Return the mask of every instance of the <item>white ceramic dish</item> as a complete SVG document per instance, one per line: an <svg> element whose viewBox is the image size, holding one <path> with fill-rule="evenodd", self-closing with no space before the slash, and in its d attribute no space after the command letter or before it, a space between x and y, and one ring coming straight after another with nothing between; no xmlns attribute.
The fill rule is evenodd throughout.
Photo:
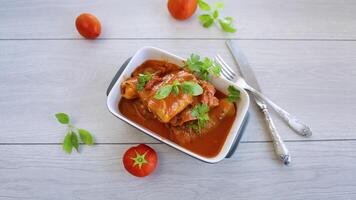
<svg viewBox="0 0 356 200"><path fill-rule="evenodd" d="M107 106L110 112L117 117L122 120L135 127L148 135L181 151L191 156L199 159L203 161L211 163L215 163L220 161L226 157L233 145L233 144L240 133L241 126L242 126L248 110L249 106L249 97L246 91L237 85L230 81L226 80L222 78L213 78L212 83L216 88L224 93L227 93L227 88L229 85L233 85L240 90L240 100L238 103L238 109L235 120L224 144L220 152L214 157L205 157L195 153L167 139L163 138L159 135L153 132L134 122L122 115L118 108L118 104L121 98L120 84L126 79L131 76L131 73L140 65L145 61L150 59L163 60L182 66L184 59L163 50L157 48L151 47L144 47L139 49L129 62L124 70L113 85L112 88L108 94L107 101Z"/></svg>

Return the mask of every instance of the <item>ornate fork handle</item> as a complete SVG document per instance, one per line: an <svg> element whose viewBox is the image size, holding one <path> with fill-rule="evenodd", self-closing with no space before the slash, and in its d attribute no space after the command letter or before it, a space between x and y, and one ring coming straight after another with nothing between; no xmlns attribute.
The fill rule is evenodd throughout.
<svg viewBox="0 0 356 200"><path fill-rule="evenodd" d="M288 125L288 126L298 134L302 136L307 136L307 137L312 135L312 131L310 127L303 123L299 120L290 114L274 103L264 95L258 91L251 87L246 87L246 89L250 91L259 98L268 103L278 114Z"/></svg>
<svg viewBox="0 0 356 200"><path fill-rule="evenodd" d="M271 118L266 105L264 104L258 104L261 109L263 113L269 129L273 141L275 152L281 161L286 165L288 165L291 161L291 157L288 150L285 145L283 141L280 137L274 124Z"/></svg>

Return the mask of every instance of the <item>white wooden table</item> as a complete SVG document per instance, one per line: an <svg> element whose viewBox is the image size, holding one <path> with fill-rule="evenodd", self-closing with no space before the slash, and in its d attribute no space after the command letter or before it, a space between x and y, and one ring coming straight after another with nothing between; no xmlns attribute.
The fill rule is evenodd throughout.
<svg viewBox="0 0 356 200"><path fill-rule="evenodd" d="M90 1L69 0L59 1L10 1L0 0L0 199L61 199L273 199L356 199L356 2L352 0L249 0L227 1L224 14L233 16L237 21L237 34L224 34L216 28L205 29L200 26L196 17L181 23L169 17L166 7L166 1L151 0L107 1L94 0ZM107 110L105 90L120 65L139 48L146 45L160 47L186 58L192 52L211 57L219 52L232 66L233 61L223 41L227 38L238 40L255 71L264 93L312 126L315 135L308 139L297 136L291 131L274 115L276 124L293 157L293 164L288 167L282 165L276 158L264 123L255 106L250 109L250 121L240 145L233 157L216 164L202 163L150 138L113 117ZM143 179L136 178L128 174L122 166L122 156L126 149L139 143L146 143L156 149L159 155L159 167L154 174ZM73 116L76 125L90 130L96 136L96 146L82 148L80 153L65 154L60 147L66 129L56 122L52 114L57 112L66 112ZM100 40L90 41L80 38L74 26L75 17L83 12L92 12L102 21L103 31Z"/></svg>

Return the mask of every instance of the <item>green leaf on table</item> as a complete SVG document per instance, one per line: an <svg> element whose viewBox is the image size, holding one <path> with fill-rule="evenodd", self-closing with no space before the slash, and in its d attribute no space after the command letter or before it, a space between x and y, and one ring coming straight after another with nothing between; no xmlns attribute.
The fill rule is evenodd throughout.
<svg viewBox="0 0 356 200"><path fill-rule="evenodd" d="M232 25L232 21L234 20L230 17L226 17L223 19L219 19L218 21L221 27L225 32L229 32L232 33L236 32L236 30Z"/></svg>
<svg viewBox="0 0 356 200"><path fill-rule="evenodd" d="M198 5L201 10L206 11L210 11L211 9L210 5L202 0L198 0Z"/></svg>
<svg viewBox="0 0 356 200"><path fill-rule="evenodd" d="M203 93L203 89L198 83L190 81L186 81L181 84L182 90L184 93L194 96L198 96L202 94Z"/></svg>
<svg viewBox="0 0 356 200"><path fill-rule="evenodd" d="M72 145L77 151L78 153L79 151L79 144L78 137L76 133L72 131L71 134L71 141Z"/></svg>
<svg viewBox="0 0 356 200"><path fill-rule="evenodd" d="M222 2L219 2L215 3L215 5L216 9L220 9L224 7L224 4Z"/></svg>
<svg viewBox="0 0 356 200"><path fill-rule="evenodd" d="M58 122L60 122L62 124L69 124L70 119L68 115L65 113L58 113L56 114L55 115L56 119L57 117Z"/></svg>
<svg viewBox="0 0 356 200"><path fill-rule="evenodd" d="M231 84L228 88L228 101L233 102L237 101L240 97L240 91L233 86Z"/></svg>
<svg viewBox="0 0 356 200"><path fill-rule="evenodd" d="M200 21L203 26L203 27L208 28L212 26L214 22L214 18L209 14L201 14L203 15L199 15L199 17L198 17Z"/></svg>
<svg viewBox="0 0 356 200"><path fill-rule="evenodd" d="M213 15L214 19L217 19L219 17L219 13L217 9L215 11L214 9Z"/></svg>
<svg viewBox="0 0 356 200"><path fill-rule="evenodd" d="M78 131L81 141L88 145L93 145L93 138L90 132L84 129L78 129Z"/></svg>
<svg viewBox="0 0 356 200"><path fill-rule="evenodd" d="M172 85L168 85L170 84L163 86L159 88L159 89L155 95L154 98L160 100L165 98L168 97L172 90Z"/></svg>
<svg viewBox="0 0 356 200"><path fill-rule="evenodd" d="M62 146L63 150L69 154L72 152L73 145L72 144L72 133L70 132L68 133L67 133L64 139Z"/></svg>

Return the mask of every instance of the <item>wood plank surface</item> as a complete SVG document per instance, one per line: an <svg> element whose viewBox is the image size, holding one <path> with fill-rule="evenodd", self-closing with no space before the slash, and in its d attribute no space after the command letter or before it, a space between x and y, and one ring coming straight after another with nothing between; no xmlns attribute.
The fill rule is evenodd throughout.
<svg viewBox="0 0 356 200"><path fill-rule="evenodd" d="M292 166L286 167L277 161L270 143L243 143L233 157L216 164L207 164L189 157L163 144L152 145L157 151L159 155L159 166L156 172L150 176L142 179L129 175L122 166L122 155L129 145L101 145L83 148L81 154L66 155L61 149L59 145L31 145L27 146L9 145L0 145L0 199L34 199L38 200L53 199L173 199L313 199L356 199L356 177L354 172L355 168L356 142L352 142L293 142L288 144L294 156Z"/></svg>
<svg viewBox="0 0 356 200"><path fill-rule="evenodd" d="M356 39L356 19L354 15L356 8L356 2L352 0L337 1L333 0L251 0L225 1L225 7L222 11L222 15L235 17L237 30L237 34L226 34L214 27L210 29L204 29L199 23L196 16L186 21L180 22L170 17L166 5L167 0L141 0L119 1L115 0L101 1L70 0L58 1L53 0L15 1L0 0L0 39L49 38L81 38L75 29L74 24L75 19L80 13L87 12L93 13L101 20L103 27L102 38L216 38L263 39L267 38L280 39Z"/></svg>
<svg viewBox="0 0 356 200"><path fill-rule="evenodd" d="M29 199L39 200L86 199L200 199L204 200L215 199L299 199L347 200L356 199L356 123L355 119L356 103L356 0L256 0L224 1L225 7L221 13L236 18L237 34L224 33L216 27L203 29L195 16L184 22L175 21L168 13L165 0L98 1L70 0L56 1L52 0L12 1L0 0L0 200ZM287 167L282 165L276 157L260 113L253 103L250 109L250 119L241 143L232 158L226 159L217 164L207 164L192 158L152 139L115 118L106 108L106 89L111 79L124 61L142 46L155 46L184 57L194 53L212 57L217 53L221 54L228 64L234 66L233 60L224 43L230 37L241 46L254 70L263 92L278 104L310 125L314 131L312 138L303 138L296 135L272 112L274 121L292 156L292 165ZM129 175L122 166L122 157L127 148L138 143L149 143L159 154L159 167L151 176L141 179ZM60 145L66 129L55 121L53 114L57 112L68 112L73 118L74 124L91 131L95 136L96 145L92 147L82 147L79 154L66 155ZM84 40L77 32L74 25L76 16L84 12L93 13L100 19L103 29L100 39L93 41Z"/></svg>
<svg viewBox="0 0 356 200"><path fill-rule="evenodd" d="M60 143L66 129L55 121L53 114L57 112L66 112L72 115L77 126L88 129L96 135L96 142L103 143L121 143L156 142L143 134L112 116L106 108L106 98L105 91L110 81L121 64L142 46L148 45L160 47L181 56L186 57L193 52L207 56L212 56L219 52L232 66L234 63L223 41L217 40L207 42L186 40L158 40L118 41L104 40L96 41L74 40L57 40L53 41L33 40L29 41L0 41L0 64L1 68L0 79L0 127L0 143ZM310 140L331 139L356 139L354 113L356 109L356 55L356 42L337 41L333 42L317 41L238 41L254 69L265 94L302 120L311 125L315 133ZM252 103L250 122L243 137L243 141L270 141L262 119ZM276 123L282 137L287 140L305 140L291 131L275 116Z"/></svg>

